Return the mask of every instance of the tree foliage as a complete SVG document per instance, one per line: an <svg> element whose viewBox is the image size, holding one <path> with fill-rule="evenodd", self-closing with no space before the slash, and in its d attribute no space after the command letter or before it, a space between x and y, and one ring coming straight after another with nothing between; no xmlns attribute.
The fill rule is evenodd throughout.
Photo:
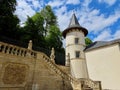
<svg viewBox="0 0 120 90"><path fill-rule="evenodd" d="M48 5L42 9L40 13L44 19L44 25L45 29L46 33L45 31L45 36L46 36L48 31L49 31L51 25L57 25L57 18L52 10L51 6Z"/></svg>
<svg viewBox="0 0 120 90"><path fill-rule="evenodd" d="M47 35L46 39L48 43L49 48L52 48L53 47L58 50L61 49L62 45L62 35L58 27L54 25L50 26L50 28L48 36Z"/></svg>
<svg viewBox="0 0 120 90"><path fill-rule="evenodd" d="M20 39L23 41L27 41L31 39L35 45L43 47L50 49L53 47L57 50L61 51L62 49L63 51L62 44L62 35L57 23L57 18L54 14L54 12L53 12L51 7L49 5L45 7L42 10L31 17L28 17L27 21L25 22L25 26L23 28L23 32L26 32L23 35L25 36Z"/></svg>
<svg viewBox="0 0 120 90"><path fill-rule="evenodd" d="M19 27L19 19L17 18L18 17L13 14L15 10L16 2L16 0L1 0L0 3L0 34L11 38L15 38L16 36L17 31Z"/></svg>
<svg viewBox="0 0 120 90"><path fill-rule="evenodd" d="M34 44L34 45L39 46L45 47L43 46L45 46L45 42L43 34L42 25L39 24L41 23L40 20L35 21L31 18L29 16L26 22L24 27L23 28L21 34L22 32L21 41L28 42L30 40L32 40Z"/></svg>
<svg viewBox="0 0 120 90"><path fill-rule="evenodd" d="M86 46L87 46L91 44L92 44L92 40L87 37L86 36L85 41Z"/></svg>

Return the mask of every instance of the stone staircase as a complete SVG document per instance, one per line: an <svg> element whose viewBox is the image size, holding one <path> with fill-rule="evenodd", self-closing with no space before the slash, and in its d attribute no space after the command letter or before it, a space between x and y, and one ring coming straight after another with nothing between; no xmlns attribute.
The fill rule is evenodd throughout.
<svg viewBox="0 0 120 90"><path fill-rule="evenodd" d="M64 71L53 62L47 55L43 53L41 56L41 57L45 63L46 63L49 68L50 68L55 72L57 72L55 73L59 75L65 80L66 80L70 81L73 88L73 90L102 90L101 87L101 83L98 81L93 81L90 79L81 78L79 79L74 78L69 74ZM5 54L9 54L17 56L27 57L34 58L39 60L39 55L38 57L39 52L36 52L36 51L23 48L9 44L1 42L0 43L0 52Z"/></svg>
<svg viewBox="0 0 120 90"><path fill-rule="evenodd" d="M102 90L101 87L101 82L99 81L93 81L90 79L80 78L82 79L76 79L72 77L72 76L61 69L51 60L50 59L50 58L45 55L43 55L43 60L47 63L49 67L53 69L53 70L63 78L70 81L73 86L73 89L76 90ZM74 89L74 85L75 86L78 85L79 86L80 84L80 87L76 87L79 89Z"/></svg>

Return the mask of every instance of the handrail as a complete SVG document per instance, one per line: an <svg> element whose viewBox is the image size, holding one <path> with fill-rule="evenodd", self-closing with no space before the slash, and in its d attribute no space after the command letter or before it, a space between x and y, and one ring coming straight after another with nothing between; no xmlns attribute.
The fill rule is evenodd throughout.
<svg viewBox="0 0 120 90"><path fill-rule="evenodd" d="M46 61L50 68L51 68L62 77L67 80L68 80L73 84L79 84L83 83L84 85L89 87L93 89L94 90L101 90L101 85L100 81L94 81L90 79L83 78L77 79L73 77L69 74L68 74L65 72L60 68L51 60L50 59L50 58L45 55L43 55L44 62L45 61Z"/></svg>
<svg viewBox="0 0 120 90"><path fill-rule="evenodd" d="M49 66L50 67L63 78L72 82L77 82L73 77L65 72L60 68L53 62L52 63L52 59L51 61L50 58L45 55L43 55L43 59L46 61Z"/></svg>
<svg viewBox="0 0 120 90"><path fill-rule="evenodd" d="M95 89L100 90L101 90L100 87L101 89L101 85L99 81L94 81L90 79L83 78L77 79L73 77L69 74L64 71L55 64L47 55L43 53L43 57L42 57L45 62L47 63L50 68L51 68L58 74L63 78L66 80L68 80L73 84L79 84L83 83L84 85L89 87L92 88L94 89L92 90L97 90ZM38 52L31 50L26 49L24 48L9 44L1 42L0 43L0 53L3 53L12 55L26 57L37 58L37 54Z"/></svg>
<svg viewBox="0 0 120 90"><path fill-rule="evenodd" d="M90 79L82 78L79 80L82 81L84 85L89 87L92 88L94 89L92 90L97 90L95 89L100 90L101 90L101 82L99 81L94 81Z"/></svg>
<svg viewBox="0 0 120 90"><path fill-rule="evenodd" d="M15 55L18 56L27 57L31 57L36 58L36 54L37 55L35 51L31 50L30 50L23 48L13 45L1 42L0 43L0 52L7 54Z"/></svg>

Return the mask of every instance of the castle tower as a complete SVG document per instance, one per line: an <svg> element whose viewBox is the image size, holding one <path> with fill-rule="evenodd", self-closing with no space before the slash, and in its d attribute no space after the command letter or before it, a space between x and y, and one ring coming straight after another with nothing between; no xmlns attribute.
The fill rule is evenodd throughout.
<svg viewBox="0 0 120 90"><path fill-rule="evenodd" d="M88 33L87 29L83 28L85 27L80 26L80 25L75 15L75 13L73 13L71 20L69 24L68 28L66 28L63 32L63 36L66 40L66 66L70 66L71 75L76 78L88 78L88 74L87 67L86 63L85 54L83 50L85 49L85 37Z"/></svg>

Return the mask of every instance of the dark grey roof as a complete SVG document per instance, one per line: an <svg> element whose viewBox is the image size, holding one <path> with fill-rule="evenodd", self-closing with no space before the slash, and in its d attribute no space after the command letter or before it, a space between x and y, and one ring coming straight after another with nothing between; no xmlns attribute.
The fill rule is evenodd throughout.
<svg viewBox="0 0 120 90"><path fill-rule="evenodd" d="M115 39L117 40L107 41L97 41L93 43L86 47L84 51L88 51L98 48L110 45L117 43L120 43L120 39Z"/></svg>
<svg viewBox="0 0 120 90"><path fill-rule="evenodd" d="M73 13L72 17L69 24L68 28L66 28L63 32L63 34L64 38L65 38L68 31L76 28L84 32L85 36L89 33L88 32L87 29L81 26L80 25L76 17L75 13Z"/></svg>
<svg viewBox="0 0 120 90"><path fill-rule="evenodd" d="M81 27L75 15L75 13L73 13L73 14L68 27Z"/></svg>

